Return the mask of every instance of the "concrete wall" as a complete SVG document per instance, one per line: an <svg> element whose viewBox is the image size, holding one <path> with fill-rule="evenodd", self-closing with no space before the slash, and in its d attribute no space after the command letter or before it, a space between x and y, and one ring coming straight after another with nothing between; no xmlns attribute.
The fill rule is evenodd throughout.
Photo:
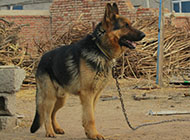
<svg viewBox="0 0 190 140"><path fill-rule="evenodd" d="M131 0L132 4L136 7L140 6L146 8L159 8L159 1L161 0ZM164 7L168 9L169 11L173 11L172 10L171 0L165 0L164 3Z"/></svg>
<svg viewBox="0 0 190 140"><path fill-rule="evenodd" d="M51 3L43 3L39 4L34 4L28 5L24 5L23 9L26 10L49 10L49 8L51 5Z"/></svg>
<svg viewBox="0 0 190 140"><path fill-rule="evenodd" d="M52 2L52 0L33 0L35 1L31 0L0 0L0 10L8 10L8 7L4 5L18 4L19 5L18 3L23 3L20 5L23 5L23 10L49 10L49 8ZM41 1L43 3L38 3Z"/></svg>

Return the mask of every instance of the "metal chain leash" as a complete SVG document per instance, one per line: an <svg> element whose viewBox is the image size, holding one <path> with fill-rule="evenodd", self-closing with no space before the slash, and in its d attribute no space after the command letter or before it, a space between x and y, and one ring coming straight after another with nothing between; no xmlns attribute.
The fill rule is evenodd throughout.
<svg viewBox="0 0 190 140"><path fill-rule="evenodd" d="M128 116L126 112L126 111L122 95L120 85L118 81L117 68L115 65L112 67L112 75L116 82L117 92L118 90L119 97L121 104L123 114L128 125L132 130L137 130L139 128L147 126L160 124L164 123L175 122L179 122L190 121L190 119L177 119L165 120L157 122L150 123L146 123L136 126L138 127L133 127L129 121Z"/></svg>

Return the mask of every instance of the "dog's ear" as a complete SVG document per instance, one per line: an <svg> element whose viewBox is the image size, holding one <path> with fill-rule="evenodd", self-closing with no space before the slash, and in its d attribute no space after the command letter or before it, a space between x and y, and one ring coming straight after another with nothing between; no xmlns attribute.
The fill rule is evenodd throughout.
<svg viewBox="0 0 190 140"><path fill-rule="evenodd" d="M105 11L104 19L111 19L113 16L113 11L112 13L113 9L110 3L109 2L106 6Z"/></svg>
<svg viewBox="0 0 190 140"><path fill-rule="evenodd" d="M115 21L115 16L117 15L114 13L118 11L118 8L115 8L118 6L114 6L114 8L109 2L106 6L105 11L105 13L103 21L103 25L107 31L111 30L111 29L113 25L113 21Z"/></svg>
<svg viewBox="0 0 190 140"><path fill-rule="evenodd" d="M114 14L119 14L119 10L117 4L115 3L113 3L112 9Z"/></svg>

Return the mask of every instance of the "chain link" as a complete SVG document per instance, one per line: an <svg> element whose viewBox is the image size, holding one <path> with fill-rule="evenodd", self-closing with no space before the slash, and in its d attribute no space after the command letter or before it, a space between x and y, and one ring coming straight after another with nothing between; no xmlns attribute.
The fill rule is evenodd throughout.
<svg viewBox="0 0 190 140"><path fill-rule="evenodd" d="M177 119L165 120L157 122L150 123L146 123L136 126L138 127L133 127L129 121L128 116L126 112L126 111L122 95L120 85L118 81L117 68L115 65L112 67L112 75L116 82L117 91L119 95L119 97L121 104L123 114L128 125L132 130L137 130L139 128L147 126L160 124L164 123L175 122L179 122L190 121L190 119Z"/></svg>

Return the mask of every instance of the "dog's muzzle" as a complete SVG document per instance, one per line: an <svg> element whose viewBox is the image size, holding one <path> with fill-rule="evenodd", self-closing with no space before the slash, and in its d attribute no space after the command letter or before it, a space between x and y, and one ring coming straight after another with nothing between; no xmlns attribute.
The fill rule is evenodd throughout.
<svg viewBox="0 0 190 140"><path fill-rule="evenodd" d="M122 46L128 47L130 49L135 49L136 48L136 44L135 41L139 41L143 39L146 35L142 32L140 31L138 36L136 37L134 37L124 36L119 39L119 45Z"/></svg>

